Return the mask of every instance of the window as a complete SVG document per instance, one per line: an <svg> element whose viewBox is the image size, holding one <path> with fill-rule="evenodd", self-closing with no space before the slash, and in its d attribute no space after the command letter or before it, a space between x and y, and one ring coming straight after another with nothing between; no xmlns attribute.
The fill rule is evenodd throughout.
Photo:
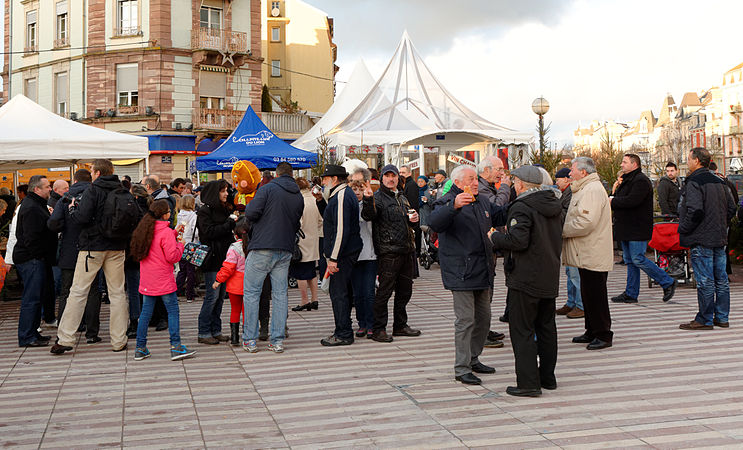
<svg viewBox="0 0 743 450"><path fill-rule="evenodd" d="M123 36L130 35L135 35L139 33L138 14L138 0L117 0L118 34Z"/></svg>
<svg viewBox="0 0 743 450"><path fill-rule="evenodd" d="M68 109L68 76L67 72L63 72L54 74L55 80L54 89L55 87L55 112L62 116L66 116Z"/></svg>
<svg viewBox="0 0 743 450"><path fill-rule="evenodd" d="M225 98L209 97L200 97L200 109L210 109L225 110Z"/></svg>
<svg viewBox="0 0 743 450"><path fill-rule="evenodd" d="M32 52L37 51L37 11L30 11L26 13L27 24L26 33L26 39L25 52Z"/></svg>
<svg viewBox="0 0 743 450"><path fill-rule="evenodd" d="M56 29L54 46L59 47L64 46L69 44L68 37L68 18L67 1L61 1L56 4Z"/></svg>
<svg viewBox="0 0 743 450"><path fill-rule="evenodd" d="M271 63L271 76L274 77L280 77L281 75L280 60L272 60Z"/></svg>
<svg viewBox="0 0 743 450"><path fill-rule="evenodd" d="M271 30L271 41L274 42L279 42L281 39L281 29L278 27L273 27Z"/></svg>
<svg viewBox="0 0 743 450"><path fill-rule="evenodd" d="M35 102L37 101L37 82L36 78L29 78L24 81L24 95Z"/></svg>
<svg viewBox="0 0 743 450"><path fill-rule="evenodd" d="M203 28L207 28L211 29L218 30L222 28L221 24L222 10L218 8L202 6L200 10L200 26Z"/></svg>
<svg viewBox="0 0 743 450"><path fill-rule="evenodd" d="M118 64L116 67L116 81L119 113L124 114L134 114L138 113L138 64Z"/></svg>

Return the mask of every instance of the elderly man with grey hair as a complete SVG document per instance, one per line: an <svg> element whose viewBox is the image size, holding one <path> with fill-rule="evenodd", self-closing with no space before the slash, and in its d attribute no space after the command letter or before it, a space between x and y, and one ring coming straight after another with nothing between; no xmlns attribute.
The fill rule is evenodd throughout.
<svg viewBox="0 0 743 450"><path fill-rule="evenodd" d="M479 360L489 329L491 313L490 305L493 286L494 270L493 245L486 235L492 227L505 225L506 208L484 201L476 201L479 194L477 174L475 168L468 166L458 166L451 174L453 184L448 192L434 202L428 225L439 234L439 256L441 264L441 274L444 287L452 292L455 317L455 379L466 384L480 384L482 380L472 373L493 374L494 368L482 364Z"/></svg>
<svg viewBox="0 0 743 450"><path fill-rule="evenodd" d="M607 194L596 171L595 165L592 159L587 157L576 157L573 161L570 173L572 180L572 199L567 211L563 228L563 245L562 258L565 265L579 268L580 288L584 307L585 331L583 335L573 338L572 342L587 344L587 350L598 350L612 346L611 318L607 298L607 282L608 272L614 267L611 207Z"/></svg>
<svg viewBox="0 0 743 450"><path fill-rule="evenodd" d="M500 158L493 156L486 156L480 162L477 167L478 175L478 191L480 196L490 202L500 206L505 206L509 201L511 193L511 185L510 178L504 176L504 165ZM500 187L495 186L500 182Z"/></svg>

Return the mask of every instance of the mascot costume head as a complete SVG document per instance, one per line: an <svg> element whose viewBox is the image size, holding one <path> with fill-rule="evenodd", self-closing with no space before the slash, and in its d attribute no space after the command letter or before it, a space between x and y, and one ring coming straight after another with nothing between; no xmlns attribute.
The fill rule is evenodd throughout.
<svg viewBox="0 0 743 450"><path fill-rule="evenodd" d="M254 197L257 187L261 180L261 174L257 167L252 162L241 160L236 162L233 166L231 173L233 184L238 192L234 199L235 206L240 210L244 210L245 207Z"/></svg>

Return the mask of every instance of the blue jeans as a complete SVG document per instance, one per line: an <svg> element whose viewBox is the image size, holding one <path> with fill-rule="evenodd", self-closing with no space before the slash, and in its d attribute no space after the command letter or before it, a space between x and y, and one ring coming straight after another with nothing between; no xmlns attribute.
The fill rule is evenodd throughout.
<svg viewBox="0 0 743 450"><path fill-rule="evenodd" d="M126 287L129 305L129 316L130 324L138 320L141 310L140 295L138 290L139 286L140 275L139 268L135 268L125 268L125 275Z"/></svg>
<svg viewBox="0 0 743 450"><path fill-rule="evenodd" d="M243 329L243 341L256 340L259 334L259 306L261 293L266 276L270 274L272 308L270 333L270 341L273 345L283 343L288 312L288 272L292 255L289 251L273 250L252 250L248 255L245 262L244 285L244 307L245 321Z"/></svg>
<svg viewBox="0 0 743 450"><path fill-rule="evenodd" d="M566 306L571 308L576 307L582 310L584 310L580 288L580 275L577 267L565 266L565 270L567 277L567 299Z"/></svg>
<svg viewBox="0 0 743 450"><path fill-rule="evenodd" d="M695 319L699 323L706 325L713 325L713 319L722 323L728 322L728 318L730 306L730 294L728 277L726 271L726 258L725 247L712 248L697 246L691 249L691 262L697 284L697 292L699 311Z"/></svg>
<svg viewBox="0 0 743 450"><path fill-rule="evenodd" d="M204 272L205 286L205 297L198 319L198 338L216 337L221 335L221 316L225 294L225 283L222 283L216 290L211 287L216 280L217 271L211 272Z"/></svg>
<svg viewBox="0 0 743 450"><path fill-rule="evenodd" d="M664 289L672 285L674 281L667 273L653 262L645 257L645 253L647 249L647 241L620 241L623 254L623 259L627 268L627 278L625 292L628 296L636 299L639 295L640 281L640 269L659 284Z"/></svg>
<svg viewBox="0 0 743 450"><path fill-rule="evenodd" d="M371 330L374 324L374 319L373 308L375 297L375 285L377 270L377 260L367 260L365 261L359 261L354 265L351 277L354 297L354 303L356 311L356 317L360 328Z"/></svg>
<svg viewBox="0 0 743 450"><path fill-rule="evenodd" d="M44 260L34 259L23 263L16 264L16 268L23 281L23 288L19 319L18 328L18 343L21 348L37 340L40 335L37 330L39 328L41 320L41 303L42 291L46 278L46 270Z"/></svg>
<svg viewBox="0 0 743 450"><path fill-rule="evenodd" d="M168 325L171 346L176 346L180 344L179 323L179 307L176 292L159 296L153 296L143 295L143 306L138 324L136 344L137 348L146 348L147 340L148 325L153 313L157 298L161 298L166 308L168 316Z"/></svg>

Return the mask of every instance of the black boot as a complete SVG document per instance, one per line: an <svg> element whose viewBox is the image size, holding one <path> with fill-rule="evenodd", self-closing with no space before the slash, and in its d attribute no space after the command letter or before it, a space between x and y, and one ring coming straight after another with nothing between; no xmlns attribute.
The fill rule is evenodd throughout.
<svg viewBox="0 0 743 450"><path fill-rule="evenodd" d="M240 326L239 322L237 323L230 323L231 336L231 340L230 342L232 346L239 346L240 344Z"/></svg>
<svg viewBox="0 0 743 450"><path fill-rule="evenodd" d="M136 338L137 334L138 322L138 320L133 320L135 321L131 321L127 330L127 337L131 339Z"/></svg>
<svg viewBox="0 0 743 450"><path fill-rule="evenodd" d="M268 329L269 323L269 319L262 319L264 320L260 320L259 340L263 341L267 341L269 333Z"/></svg>

